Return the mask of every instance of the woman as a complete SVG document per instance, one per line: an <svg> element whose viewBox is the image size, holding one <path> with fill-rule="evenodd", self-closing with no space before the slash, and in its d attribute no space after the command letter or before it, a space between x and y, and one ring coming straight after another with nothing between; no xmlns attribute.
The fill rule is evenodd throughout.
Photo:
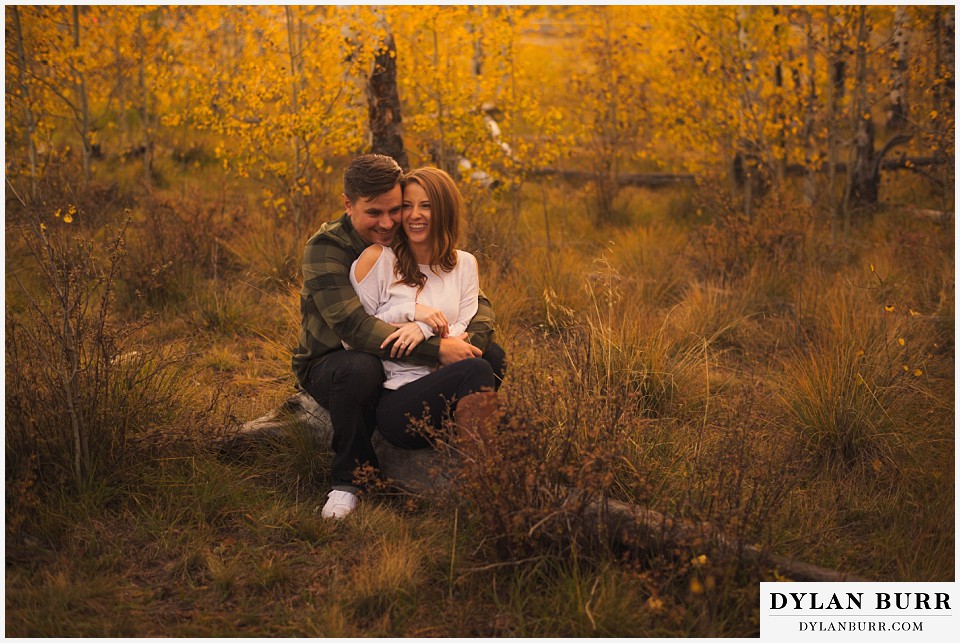
<svg viewBox="0 0 960 643"><path fill-rule="evenodd" d="M463 207L462 196L450 176L442 170L426 167L409 172L401 182L403 193L400 229L391 248L375 244L368 247L351 267L350 279L367 313L400 327L384 341L384 348L392 342L391 357L407 356L416 345L435 334L466 339L465 330L477 310L479 283L477 263L473 256L455 248L460 231ZM423 448L432 444L425 433L441 431L448 409L453 410L461 431L473 435L489 429L496 407L495 378L490 363L478 357L465 359L436 369L391 359L383 360L386 379L377 411L378 428L386 440L402 448ZM356 496L346 491L333 491L328 502L343 506L330 508L342 517L356 506Z"/></svg>

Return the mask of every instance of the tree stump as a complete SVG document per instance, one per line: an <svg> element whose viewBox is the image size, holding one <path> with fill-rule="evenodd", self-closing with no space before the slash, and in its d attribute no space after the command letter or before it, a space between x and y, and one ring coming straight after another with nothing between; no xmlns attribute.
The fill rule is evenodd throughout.
<svg viewBox="0 0 960 643"><path fill-rule="evenodd" d="M224 440L220 448L222 455L237 455L258 444L267 444L281 441L293 430L299 426L312 432L321 446L330 451L333 434L329 413L316 402L308 393L301 391L286 400L281 406L260 417L243 424L237 433ZM450 485L450 479L442 473L443 469L440 455L432 449L401 449L385 441L379 433L375 433L372 441L380 463L381 474L389 481L405 491L416 494L446 490Z"/></svg>

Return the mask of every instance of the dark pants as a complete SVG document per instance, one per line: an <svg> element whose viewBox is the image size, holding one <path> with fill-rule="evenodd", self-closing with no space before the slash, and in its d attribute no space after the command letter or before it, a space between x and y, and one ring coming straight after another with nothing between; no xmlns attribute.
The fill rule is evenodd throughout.
<svg viewBox="0 0 960 643"><path fill-rule="evenodd" d="M459 361L432 372L395 390L383 390L377 410L378 429L387 441L396 446L411 449L424 448L432 445L429 437L442 431L444 419L450 416L454 408L455 402L472 393L495 390L497 384L491 364L481 358L472 358Z"/></svg>
<svg viewBox="0 0 960 643"><path fill-rule="evenodd" d="M331 467L332 486L336 489L355 490L353 473L357 466L367 464L379 468L379 463L370 441L377 424L377 407L382 391L384 376L381 360L373 355L353 350L341 350L330 355L310 369L305 389L320 405L329 411L333 430L332 448L334 456ZM497 344L491 343L481 359L490 365L493 377L493 387L498 390L505 372L506 353ZM421 416L428 392L424 391L425 396L416 410L416 418ZM451 386L450 381L443 377L444 386ZM437 414L442 414L444 409L438 409ZM474 359L466 362L482 361ZM473 371L477 367L467 367Z"/></svg>
<svg viewBox="0 0 960 643"><path fill-rule="evenodd" d="M365 462L379 468L379 463L370 441L376 426L376 408L384 379L384 374L381 360L372 354L351 350L340 350L330 355L310 369L305 389L318 403L329 411L333 431L332 448L334 454L331 467L332 484L335 489L354 490L354 470Z"/></svg>

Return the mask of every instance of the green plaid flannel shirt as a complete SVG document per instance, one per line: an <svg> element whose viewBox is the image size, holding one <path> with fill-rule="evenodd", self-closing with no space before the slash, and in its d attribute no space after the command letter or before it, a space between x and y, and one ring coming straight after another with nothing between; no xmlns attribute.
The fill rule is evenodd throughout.
<svg viewBox="0 0 960 643"><path fill-rule="evenodd" d="M355 231L348 216L344 213L338 220L324 223L305 245L302 264L303 286L301 292L301 306L302 324L298 347L292 358L292 368L301 386L307 381L307 374L312 365L338 350L343 350L341 339L353 348L377 355L382 358L388 357L390 347L381 350L380 345L396 328L366 313L349 280L350 267L368 245ZM492 337L495 318L490 301L480 292L477 311L467 328L468 342L482 350L486 349ZM433 366L439 363L440 338L434 337L420 343L407 359L416 363Z"/></svg>

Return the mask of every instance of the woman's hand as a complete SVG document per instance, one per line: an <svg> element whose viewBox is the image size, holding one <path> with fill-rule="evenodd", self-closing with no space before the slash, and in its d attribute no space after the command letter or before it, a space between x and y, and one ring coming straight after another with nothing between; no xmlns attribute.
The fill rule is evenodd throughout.
<svg viewBox="0 0 960 643"><path fill-rule="evenodd" d="M380 348L383 349L393 341L393 345L390 351L390 357L395 359L408 356L417 345L425 339L423 332L415 322L409 322L399 326L397 330L390 334L381 345Z"/></svg>
<svg viewBox="0 0 960 643"><path fill-rule="evenodd" d="M449 324L444 314L438 309L418 303L415 306L415 314L414 321L418 321L426 324L432 328L435 334L441 337L445 337L449 331Z"/></svg>

